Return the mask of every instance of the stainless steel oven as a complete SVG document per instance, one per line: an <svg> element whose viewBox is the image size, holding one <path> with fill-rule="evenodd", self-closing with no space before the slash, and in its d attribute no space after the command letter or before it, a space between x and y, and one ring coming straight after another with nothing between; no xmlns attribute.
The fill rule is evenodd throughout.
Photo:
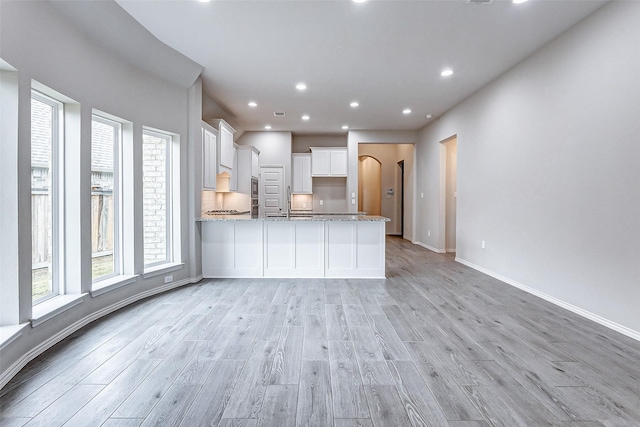
<svg viewBox="0 0 640 427"><path fill-rule="evenodd" d="M252 178L251 181L251 217L256 219L259 215L259 180L256 178Z"/></svg>
<svg viewBox="0 0 640 427"><path fill-rule="evenodd" d="M259 197L259 182L258 178L251 178L251 199L256 199L256 201Z"/></svg>

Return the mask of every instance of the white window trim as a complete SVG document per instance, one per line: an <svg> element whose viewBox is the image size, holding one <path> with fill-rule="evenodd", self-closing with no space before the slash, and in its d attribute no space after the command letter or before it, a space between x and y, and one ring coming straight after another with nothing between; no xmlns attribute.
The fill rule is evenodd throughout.
<svg viewBox="0 0 640 427"><path fill-rule="evenodd" d="M30 93L32 98L49 105L53 108L52 126L54 130L51 143L51 190L52 216L52 253L51 270L52 292L32 302L34 307L65 293L61 282L64 275L64 264L62 256L64 252L64 202L64 119L64 103L33 88Z"/></svg>
<svg viewBox="0 0 640 427"><path fill-rule="evenodd" d="M4 351L4 349L17 339L22 336L23 330L29 326L29 323L24 323L20 324L4 326L0 326L0 352Z"/></svg>
<svg viewBox="0 0 640 427"><path fill-rule="evenodd" d="M75 294L59 295L44 302L34 306L32 312L32 316L30 320L32 328L34 328L62 313L84 302L85 297L87 293Z"/></svg>
<svg viewBox="0 0 640 427"><path fill-rule="evenodd" d="M118 276L113 276L108 279L102 280L95 282L93 287L90 292L91 297L93 298L104 294L117 289L136 282L140 276L138 275L116 275Z"/></svg>
<svg viewBox="0 0 640 427"><path fill-rule="evenodd" d="M167 263L144 269L143 278L145 279L158 276L170 272L180 270L184 267L185 263Z"/></svg>
<svg viewBox="0 0 640 427"><path fill-rule="evenodd" d="M113 177L114 181L113 185L114 221L114 246L113 250L114 270L112 274L95 278L92 277L92 290L104 287L102 282L122 276L123 272L123 244L122 225L123 221L122 206L122 152L123 130L123 123L106 117L102 114L95 112L92 115L92 122L96 121L106 125L113 126L116 133L116 138L113 155Z"/></svg>

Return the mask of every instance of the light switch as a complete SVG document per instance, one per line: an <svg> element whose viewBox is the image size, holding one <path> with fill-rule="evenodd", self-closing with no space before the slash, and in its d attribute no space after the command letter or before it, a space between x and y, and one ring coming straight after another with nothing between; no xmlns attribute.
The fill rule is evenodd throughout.
<svg viewBox="0 0 640 427"><path fill-rule="evenodd" d="M425 197L424 196L424 193L421 192L421 198Z"/></svg>
<svg viewBox="0 0 640 427"><path fill-rule="evenodd" d="M354 205L356 204L356 200L354 197L351 201L351 204Z"/></svg>
<svg viewBox="0 0 640 427"><path fill-rule="evenodd" d="M351 195L352 199L356 197L355 192L352 192Z"/></svg>
<svg viewBox="0 0 640 427"><path fill-rule="evenodd" d="M323 205L323 200L320 200L319 203L321 205Z"/></svg>

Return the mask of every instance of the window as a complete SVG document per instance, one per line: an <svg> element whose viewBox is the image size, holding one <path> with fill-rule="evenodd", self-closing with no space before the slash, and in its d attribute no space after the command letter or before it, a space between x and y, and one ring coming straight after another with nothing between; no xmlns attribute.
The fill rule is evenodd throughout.
<svg viewBox="0 0 640 427"><path fill-rule="evenodd" d="M144 262L145 268L173 262L172 243L172 220L171 216L172 206L171 152L173 139L171 135L145 129L143 133L143 222L144 244Z"/></svg>
<svg viewBox="0 0 640 427"><path fill-rule="evenodd" d="M32 91L31 104L31 186L32 262L32 300L34 304L45 300L59 293L59 280L61 276L62 254L62 223L59 211L62 205L61 177L62 169L61 165L62 151L61 145L63 129L62 122L63 104L36 91Z"/></svg>
<svg viewBox="0 0 640 427"><path fill-rule="evenodd" d="M92 282L103 280L121 274L121 249L122 245L120 213L121 209L120 184L121 180L120 169L120 157L122 134L122 124L97 115L93 115L92 119L91 168L91 228L92 266Z"/></svg>

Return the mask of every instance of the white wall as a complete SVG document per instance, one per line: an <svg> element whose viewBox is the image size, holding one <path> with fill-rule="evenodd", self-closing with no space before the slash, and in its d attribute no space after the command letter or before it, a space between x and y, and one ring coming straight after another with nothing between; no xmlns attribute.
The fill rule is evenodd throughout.
<svg viewBox="0 0 640 427"><path fill-rule="evenodd" d="M442 249L439 197L440 183L440 142L453 135L458 135L458 201L457 256L463 261L588 315L640 339L640 114L640 2L613 2L601 9L421 131L417 148L417 193L424 192L424 198L418 198L416 240L435 249ZM480 248L480 240L486 240L486 250Z"/></svg>
<svg viewBox="0 0 640 427"><path fill-rule="evenodd" d="M93 42L67 20L48 2L1 2L0 25L0 51L3 59L16 68L19 76L18 137L2 141L2 147L12 153L17 146L17 196L18 215L11 216L14 223L2 225L18 230L18 247L13 249L20 255L18 269L20 298L19 321L24 324L32 315L30 280L31 273L30 174L30 92L33 79L72 99L77 103L71 108L80 120L79 125L68 130L78 136L75 148L68 150L65 159L74 161L66 165L65 173L74 178L68 181L69 196L80 203L67 214L74 220L67 222L67 237L71 236L75 257L80 251L80 262L71 258L67 264L75 266L66 287L84 293L91 289L90 220L90 134L92 109L97 109L133 123L133 164L125 165L127 174L133 174L134 187L125 189L125 197L135 202L136 212L130 225L135 235L134 262L127 261L139 276L136 282L95 297L85 295L82 303L34 328L26 327L18 338L0 351L0 386L7 374L86 322L107 313L114 308L166 288L162 276L143 279L141 178L141 156L142 126L148 126L177 134L180 138L180 218L181 252L185 267L173 272L174 281L170 286L188 283L192 278L189 271L198 269L198 263L192 265L190 258L195 252L190 248L196 230L189 227L195 208L193 199L195 182L189 182L188 154L194 155L194 150L189 148L189 136L199 132L199 122L196 129L189 128L190 96L187 88L194 82L170 82L126 62ZM173 57L175 52L164 58L163 66L172 67L172 58L181 63L184 58Z"/></svg>
<svg viewBox="0 0 640 427"><path fill-rule="evenodd" d="M309 147L347 147L347 135L294 135L292 143L292 153L309 153Z"/></svg>
<svg viewBox="0 0 640 427"><path fill-rule="evenodd" d="M291 165L292 143L292 132L286 132L272 131L274 132L246 132L235 141L240 145L254 146L260 151L259 162L260 166L277 166L284 165L285 173L285 187L291 185Z"/></svg>

